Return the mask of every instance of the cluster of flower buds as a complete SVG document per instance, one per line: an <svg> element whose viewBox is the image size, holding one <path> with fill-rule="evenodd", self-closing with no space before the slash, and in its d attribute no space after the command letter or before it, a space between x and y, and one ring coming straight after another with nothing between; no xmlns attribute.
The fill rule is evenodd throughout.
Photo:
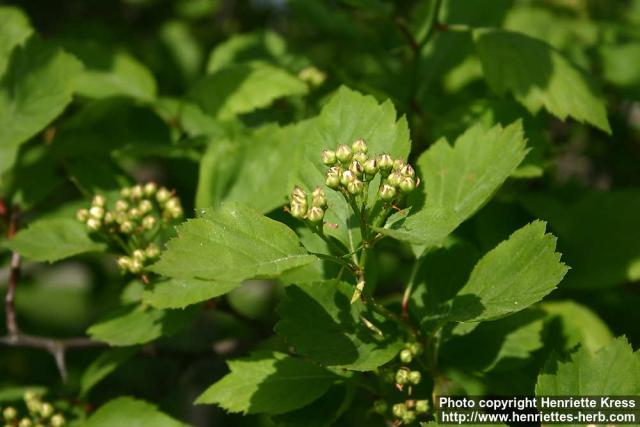
<svg viewBox="0 0 640 427"><path fill-rule="evenodd" d="M353 195L361 194L365 188L364 183L370 181L379 173L382 178L379 190L379 196L386 201L390 201L402 194L406 194L414 190L419 182L416 177L413 167L400 159L393 160L388 154L382 154L375 156L368 156L368 147L364 139L358 139L350 146L342 144L338 146L335 151L325 149L322 153L322 162L329 167L325 175L325 184L330 188L337 190L343 189Z"/></svg>
<svg viewBox="0 0 640 427"><path fill-rule="evenodd" d="M23 397L27 412L25 415L19 414L18 410L12 406L5 407L1 412L5 427L61 427L65 425L65 419L63 415L57 412L51 403L43 401L39 395L31 391L27 391Z"/></svg>
<svg viewBox="0 0 640 427"><path fill-rule="evenodd" d="M310 205L306 192L300 186L295 186L290 196L290 211L292 216L296 218L306 220L314 224L321 223L324 217L325 211L327 207L327 200L324 191L318 187L312 192Z"/></svg>
<svg viewBox="0 0 640 427"><path fill-rule="evenodd" d="M183 211L179 199L164 187L158 188L155 183L151 182L146 184L121 189L122 198L118 199L109 210L105 196L98 194L93 198L91 206L87 209L78 210L76 216L78 220L84 222L91 231L103 231L128 235L155 229L161 221L168 222L181 218Z"/></svg>
<svg viewBox="0 0 640 427"><path fill-rule="evenodd" d="M392 412L393 416L397 418L402 424L410 424L416 421L417 414L426 414L429 410L429 400L408 400L403 403L397 403L392 406Z"/></svg>
<svg viewBox="0 0 640 427"><path fill-rule="evenodd" d="M134 274L140 273L145 265L146 264L156 259L160 253L160 249L154 243L150 243L145 249L135 249L130 256L122 256L118 257L117 262L118 267L123 271L127 271Z"/></svg>

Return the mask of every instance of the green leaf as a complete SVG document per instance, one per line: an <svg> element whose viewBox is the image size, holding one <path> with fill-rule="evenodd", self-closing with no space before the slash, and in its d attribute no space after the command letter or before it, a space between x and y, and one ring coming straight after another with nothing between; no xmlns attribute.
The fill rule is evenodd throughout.
<svg viewBox="0 0 640 427"><path fill-rule="evenodd" d="M52 262L87 252L101 251L106 249L106 244L91 240L86 225L73 218L48 218L34 222L27 228L18 232L14 238L6 243L6 246L27 258L37 261L45 261Z"/></svg>
<svg viewBox="0 0 640 427"><path fill-rule="evenodd" d="M33 31L28 18L20 9L9 6L2 6L0 9L0 75L4 74L12 51L16 47L20 45L29 38Z"/></svg>
<svg viewBox="0 0 640 427"><path fill-rule="evenodd" d="M9 169L13 164L18 149L21 144L38 133L60 114L71 101L75 79L82 69L82 65L77 59L58 48L32 37L26 44L15 49L12 55L6 72L0 81L0 174Z"/></svg>
<svg viewBox="0 0 640 427"><path fill-rule="evenodd" d="M568 271L568 267L560 261L560 254L555 252L556 238L550 234L545 234L546 222L535 221L518 230L480 259L474 268L467 282L454 299L449 316L450 320L475 322L492 319L522 310L541 299L552 291Z"/></svg>
<svg viewBox="0 0 640 427"><path fill-rule="evenodd" d="M337 281L324 281L286 287L286 297L278 309L281 319L275 326L275 331L294 347L297 352L313 359L324 365L345 368L360 371L372 370L386 363L395 357L403 346L396 325L370 310L360 300L350 305L350 300L354 290L352 286L346 283ZM366 326L366 322L370 322L383 333L383 337Z"/></svg>
<svg viewBox="0 0 640 427"><path fill-rule="evenodd" d="M242 167L241 160L241 144L235 144L227 139L214 139L209 145L201 159L200 164L195 205L197 209L205 208L219 205L224 199L237 175L251 173L256 176L265 175L263 170ZM251 207L259 212L266 212L255 203L251 203ZM270 191L262 191L261 194L268 195ZM254 193L252 190L247 193Z"/></svg>
<svg viewBox="0 0 640 427"><path fill-rule="evenodd" d="M145 292L143 298L144 302L156 308L163 309L178 309L225 294L238 287L240 283L239 281L225 281L209 280L187 279L169 279L171 280L161 282L154 285L153 289Z"/></svg>
<svg viewBox="0 0 640 427"><path fill-rule="evenodd" d="M135 347L126 347L124 348L115 348L106 350L96 359L89 366L84 372L80 380L80 394L85 397L90 390L135 354L139 349Z"/></svg>
<svg viewBox="0 0 640 427"><path fill-rule="evenodd" d="M186 427L186 424L176 420L158 410L155 405L129 397L119 397L108 402L102 406L93 414L88 419L83 425L86 427L111 427L115 426L156 427Z"/></svg>
<svg viewBox="0 0 640 427"><path fill-rule="evenodd" d="M307 85L296 77L281 69L263 62L252 62L254 63L231 65L223 68L197 82L190 92L190 98L199 104L204 110L220 119L230 119L237 115L246 113L269 106L275 100L279 98L296 95L303 95L307 93Z"/></svg>
<svg viewBox="0 0 640 427"><path fill-rule="evenodd" d="M245 414L264 413L274 415L288 412L307 405L324 395L331 385L337 379L336 375L325 369L302 359L294 357L282 353L275 352L255 354L247 358L227 362L231 372L209 388L195 402L199 404L217 404L230 412L241 412Z"/></svg>
<svg viewBox="0 0 640 427"><path fill-rule="evenodd" d="M511 92L517 100L533 113L537 113L543 107L552 114L564 120L569 116L581 122L587 122L606 132L611 133L603 98L598 88L586 73L572 64L561 54L543 41L518 33L500 30L491 30L483 29L474 31L473 35L478 54L481 60L484 74L491 88L500 95Z"/></svg>
<svg viewBox="0 0 640 427"><path fill-rule="evenodd" d="M381 229L382 233L397 239L411 242L426 247L440 245L448 235L486 203L507 178L514 172L527 153L521 122L516 122L504 128L500 124L488 129L478 126L472 127L457 139L453 148L442 138L419 157L417 165L426 199L424 207L403 221L398 221L389 228Z"/></svg>
<svg viewBox="0 0 640 427"><path fill-rule="evenodd" d="M306 406L291 412L275 416L272 419L278 427L329 427L335 425L336 421L349 407L354 389L350 390L343 386L334 386L325 395Z"/></svg>
<svg viewBox="0 0 640 427"><path fill-rule="evenodd" d="M158 310L137 305L123 306L106 318L90 327L86 332L95 340L105 342L113 346L128 346L147 343L163 336L172 335L185 325L192 317L193 312L189 310Z"/></svg>
<svg viewBox="0 0 640 427"><path fill-rule="evenodd" d="M640 353L635 353L625 337L619 337L593 353L586 348L581 348L566 361L550 360L538 377L536 388L536 396L609 396L624 395L631 396L640 394Z"/></svg>
<svg viewBox="0 0 640 427"><path fill-rule="evenodd" d="M258 59L268 61L274 61L278 62L277 59L285 57L286 51L286 45L284 39L276 33L271 31L250 33L242 34L236 34L216 46L212 51L208 60L207 67L207 73L213 73L229 65L251 61Z"/></svg>

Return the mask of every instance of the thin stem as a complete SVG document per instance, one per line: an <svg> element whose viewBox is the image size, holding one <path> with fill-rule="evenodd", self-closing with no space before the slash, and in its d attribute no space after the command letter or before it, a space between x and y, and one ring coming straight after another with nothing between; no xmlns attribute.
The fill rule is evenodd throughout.
<svg viewBox="0 0 640 427"><path fill-rule="evenodd" d="M417 259L412 268L411 273L403 294L401 308L402 306L402 315L404 319L408 319L408 309L409 301L415 285L416 278L420 265L420 259Z"/></svg>

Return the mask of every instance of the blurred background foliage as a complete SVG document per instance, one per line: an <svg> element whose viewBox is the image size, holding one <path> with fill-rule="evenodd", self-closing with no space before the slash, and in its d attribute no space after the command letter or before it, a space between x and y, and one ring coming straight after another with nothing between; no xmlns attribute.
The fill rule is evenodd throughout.
<svg viewBox="0 0 640 427"><path fill-rule="evenodd" d="M154 180L177 190L188 213L224 200L239 200L294 226L279 209L289 188L273 188L267 167L269 148L287 141L273 141L269 129L315 116L332 92L343 84L381 100L391 99L399 113L407 116L412 134L412 160L443 135L452 140L473 123L506 125L521 117L531 148L525 164L490 203L455 233L461 244L446 248L473 260L533 218L548 219L566 263L572 268L559 288L524 321L541 343L530 350L537 356L515 365L499 365L491 341L510 336L517 347L519 336L509 335L514 324L495 324L472 331L483 352L469 354L467 341L460 347L454 339L443 351L443 361L452 360L451 377L479 390L530 392L535 375L549 351L599 343L624 333L636 349L640 344L640 83L640 1L568 0L521 1L444 0L435 34L424 47L414 45L424 34L432 1L316 0L23 0L9 3L22 9L41 38L70 52L83 63L72 104L44 132L21 145L13 169L2 174L0 189L3 199L22 208L22 224L75 211L85 194L111 191L133 182ZM245 354L249 349L282 347L272 335L281 284L252 280L220 300L207 304L180 333L116 357L118 369L93 388L83 384L83 373L101 350L69 352L69 381L62 386L50 355L33 349L0 349L0 402L15 396L16 386L41 385L89 410L116 396L127 393L156 403L167 412L194 425L273 426L269 418L228 415L216 407L191 405L197 395L226 372L224 359ZM535 113L510 95L497 95L484 78L481 61L469 32L452 30L459 26L504 28L544 40L590 75L606 101L611 134L571 119L561 120L543 110ZM119 276L109 256L84 255L57 264L25 263L15 304L23 330L56 337L78 335L121 303L139 300L141 285ZM377 251L372 273L380 294L396 299L412 259L408 249L384 240ZM369 407L365 397L358 396L339 425L359 425ZM0 269L0 288L7 284L8 268ZM9 252L1 251L0 262L8 266ZM276 193L281 200L263 199L260 194ZM432 264L446 270L435 252ZM238 189L254 186L250 196ZM427 267L420 282L428 283Z"/></svg>

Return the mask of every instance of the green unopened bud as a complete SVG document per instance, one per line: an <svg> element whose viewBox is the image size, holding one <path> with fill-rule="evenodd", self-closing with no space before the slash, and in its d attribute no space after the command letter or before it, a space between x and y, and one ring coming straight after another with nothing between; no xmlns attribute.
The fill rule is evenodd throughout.
<svg viewBox="0 0 640 427"><path fill-rule="evenodd" d="M423 350L423 346L421 343L417 342L411 342L406 345L406 348L410 350L413 355L416 356L422 354Z"/></svg>
<svg viewBox="0 0 640 427"><path fill-rule="evenodd" d="M307 202L307 197L306 193L301 187L296 185L293 189L290 196L291 201L294 201L298 203L302 203L306 204Z"/></svg>
<svg viewBox="0 0 640 427"><path fill-rule="evenodd" d="M168 211L168 217L172 219L177 219L183 216L183 210L181 206L176 206L178 207L174 207L169 210Z"/></svg>
<svg viewBox="0 0 640 427"><path fill-rule="evenodd" d="M319 187L318 187L313 191L312 196L312 206L320 207L321 208L325 208L327 205L327 201L326 196L323 190Z"/></svg>
<svg viewBox="0 0 640 427"><path fill-rule="evenodd" d="M404 424L410 424L416 421L416 415L414 411L407 411L402 418L403 425Z"/></svg>
<svg viewBox="0 0 640 427"><path fill-rule="evenodd" d="M415 188L415 183L414 179L408 176L405 176L401 181L399 185L399 187L400 191L404 193L408 193L414 190Z"/></svg>
<svg viewBox="0 0 640 427"><path fill-rule="evenodd" d="M40 413L42 417L47 418L52 415L54 410L53 406L49 403L45 402L46 403L43 403L40 409Z"/></svg>
<svg viewBox="0 0 640 427"><path fill-rule="evenodd" d="M138 273L142 270L143 266L143 262L137 259L133 259L129 267L129 271L133 273Z"/></svg>
<svg viewBox="0 0 640 427"><path fill-rule="evenodd" d="M356 179L356 176L349 170L347 170L342 173L341 178L341 183L343 186L347 186L348 184Z"/></svg>
<svg viewBox="0 0 640 427"><path fill-rule="evenodd" d="M362 193L364 189L364 184L361 180L357 179L354 180L348 183L347 188L348 192L353 195L358 195Z"/></svg>
<svg viewBox="0 0 640 427"><path fill-rule="evenodd" d="M141 201L138 207L143 214L147 213L153 209L153 205L150 201L145 199Z"/></svg>
<svg viewBox="0 0 640 427"><path fill-rule="evenodd" d="M121 196L125 197L127 198L131 196L131 188L124 187L126 188L122 188L120 191Z"/></svg>
<svg viewBox="0 0 640 427"><path fill-rule="evenodd" d="M128 220L128 218L126 212L116 212L115 217L114 215L115 221L116 223L121 224Z"/></svg>
<svg viewBox="0 0 640 427"><path fill-rule="evenodd" d="M393 415L398 418L402 418L406 413L407 412L407 408L405 404L403 403L393 404L392 411Z"/></svg>
<svg viewBox="0 0 640 427"><path fill-rule="evenodd" d="M372 177L373 176L378 172L378 165L376 159L368 159L363 165L364 170L367 175Z"/></svg>
<svg viewBox="0 0 640 427"><path fill-rule="evenodd" d="M92 201L92 206L104 207L106 202L106 200L104 196L102 195L95 195Z"/></svg>
<svg viewBox="0 0 640 427"><path fill-rule="evenodd" d="M409 380L409 371L405 369L400 369L396 372L395 381L396 383L402 385L406 384Z"/></svg>
<svg viewBox="0 0 640 427"><path fill-rule="evenodd" d="M160 250L156 244L150 243L145 250L145 254L147 258L154 258L158 256L160 252Z"/></svg>
<svg viewBox="0 0 640 427"><path fill-rule="evenodd" d="M392 170L393 166L393 161L391 157L387 154L381 154L380 156L379 154L377 161L379 169L385 176Z"/></svg>
<svg viewBox="0 0 640 427"><path fill-rule="evenodd" d="M11 406L7 407L3 410L3 416L6 421L11 421L15 419L17 415L17 410Z"/></svg>
<svg viewBox="0 0 640 427"><path fill-rule="evenodd" d="M307 212L307 206L300 203L292 202L290 206L290 210L291 214L294 218L303 219Z"/></svg>
<svg viewBox="0 0 640 427"><path fill-rule="evenodd" d="M387 183L392 186L397 188L404 177L399 173L400 172L394 171L387 177Z"/></svg>
<svg viewBox="0 0 640 427"><path fill-rule="evenodd" d="M368 157L366 153L359 152L361 153L355 153L353 157L353 160L356 160L362 164L364 164L368 159Z"/></svg>
<svg viewBox="0 0 640 427"><path fill-rule="evenodd" d="M135 207L129 210L128 213L129 218L136 219L141 217L142 213L139 208Z"/></svg>
<svg viewBox="0 0 640 427"><path fill-rule="evenodd" d="M126 234L131 233L134 229L134 224L130 221L126 220L128 221L124 221L120 226L121 233L122 232Z"/></svg>
<svg viewBox="0 0 640 427"><path fill-rule="evenodd" d="M28 418L24 418L22 419L21 419L18 425L18 427L32 427L32 421Z"/></svg>
<svg viewBox="0 0 640 427"><path fill-rule="evenodd" d="M388 405L386 401L382 400L376 400L374 403L373 408L374 412L378 414L383 415L387 412L388 408Z"/></svg>
<svg viewBox="0 0 640 427"><path fill-rule="evenodd" d="M116 211L121 212L123 212L127 210L129 206L129 203L124 200L120 199L116 201L115 206Z"/></svg>
<svg viewBox="0 0 640 427"><path fill-rule="evenodd" d="M104 217L104 223L107 224L111 224L115 221L115 217L112 211L107 211Z"/></svg>
<svg viewBox="0 0 640 427"><path fill-rule="evenodd" d="M140 249L137 249L133 251L132 256L134 260L144 261L146 257L146 255L144 251Z"/></svg>
<svg viewBox="0 0 640 427"><path fill-rule="evenodd" d="M409 382L415 385L419 384L421 380L421 372L417 371L412 371L408 374L408 378L407 376Z"/></svg>
<svg viewBox="0 0 640 427"><path fill-rule="evenodd" d="M167 188L163 187L157 191L156 196L156 200L160 203L164 203L171 198L172 194L171 193Z"/></svg>
<svg viewBox="0 0 640 427"><path fill-rule="evenodd" d="M89 216L98 219L102 219L102 216L103 218L105 212L103 207L95 206L94 206L89 209Z"/></svg>
<svg viewBox="0 0 640 427"><path fill-rule="evenodd" d="M88 220L89 216L89 211L86 209L79 209L76 213L76 219L82 222L86 222Z"/></svg>
<svg viewBox="0 0 640 427"><path fill-rule="evenodd" d="M144 191L141 185L136 185L132 187L131 186L131 190L130 197L134 199L138 199L143 197L144 193Z"/></svg>
<svg viewBox="0 0 640 427"><path fill-rule="evenodd" d="M307 218L310 222L315 223L321 222L324 216L324 210L321 208L316 206L312 206L309 210L307 214Z"/></svg>
<svg viewBox="0 0 640 427"><path fill-rule="evenodd" d="M157 222L156 218L151 215L147 215L149 216L144 217L142 221L142 225L144 229L150 230L154 228Z"/></svg>
<svg viewBox="0 0 640 427"><path fill-rule="evenodd" d="M325 179L325 183L329 188L334 189L338 189L340 186L341 180L339 175L332 174L328 174Z"/></svg>
<svg viewBox="0 0 640 427"><path fill-rule="evenodd" d="M352 150L349 146L342 144L340 145L339 145L336 151L336 156L339 161L344 164L349 163L352 158L353 154Z"/></svg>
<svg viewBox="0 0 640 427"><path fill-rule="evenodd" d="M400 172L403 176L407 176L412 178L415 177L415 171L413 167L409 164L405 164L400 170Z"/></svg>
<svg viewBox="0 0 640 427"><path fill-rule="evenodd" d="M389 201L393 199L396 195L396 191L395 187L385 183L380 187L379 192L380 197L385 201Z"/></svg>
<svg viewBox="0 0 640 427"><path fill-rule="evenodd" d="M337 161L336 153L332 150L329 150L325 149L322 153L322 163L328 166L334 166Z"/></svg>
<svg viewBox="0 0 640 427"><path fill-rule="evenodd" d="M353 160L350 165L349 169L355 176L360 177L364 173L364 169L361 163L356 160Z"/></svg>
<svg viewBox="0 0 640 427"><path fill-rule="evenodd" d="M168 210L173 210L179 208L181 208L180 200L176 197L173 197L166 201L164 208Z"/></svg>
<svg viewBox="0 0 640 427"><path fill-rule="evenodd" d="M415 402L415 411L418 413L425 413L429 411L429 406L430 408L429 401L427 400L419 400Z"/></svg>
<svg viewBox="0 0 640 427"><path fill-rule="evenodd" d="M130 258L125 256L122 256L117 258L116 262L118 267L123 270L127 270L130 268L131 264L131 260Z"/></svg>
<svg viewBox="0 0 640 427"><path fill-rule="evenodd" d="M364 139L360 138L361 139L357 139L352 145L352 148L355 153L367 153L368 151L368 147Z"/></svg>
<svg viewBox="0 0 640 427"><path fill-rule="evenodd" d="M406 164L403 160L399 159L395 159L393 163L393 170L399 172Z"/></svg>
<svg viewBox="0 0 640 427"><path fill-rule="evenodd" d="M64 417L60 414L53 415L50 421L50 425L53 427L60 427L64 426L65 422L65 421Z"/></svg>
<svg viewBox="0 0 640 427"><path fill-rule="evenodd" d="M97 231L101 226L101 222L99 219L93 218L89 218L86 223L88 228L93 231Z"/></svg>
<svg viewBox="0 0 640 427"><path fill-rule="evenodd" d="M410 350L406 349L404 349L400 352L399 356L400 360L404 363L406 364L411 363L412 359L413 361L413 356Z"/></svg>
<svg viewBox="0 0 640 427"><path fill-rule="evenodd" d="M144 192L146 196L150 196L154 194L157 190L157 184L153 182L148 182L144 187Z"/></svg>

